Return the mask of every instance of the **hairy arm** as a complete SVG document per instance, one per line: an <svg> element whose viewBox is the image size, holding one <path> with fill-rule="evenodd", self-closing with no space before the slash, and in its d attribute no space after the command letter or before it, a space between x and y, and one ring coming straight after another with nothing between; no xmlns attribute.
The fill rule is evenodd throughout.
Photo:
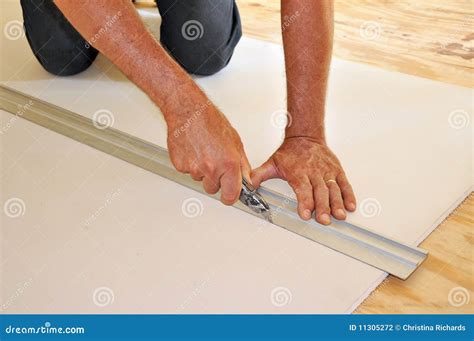
<svg viewBox="0 0 474 341"><path fill-rule="evenodd" d="M107 0L97 1L55 0L55 3L69 21L87 41L110 60L133 82L138 86L153 100L163 113L168 127L168 147L171 159L177 170L189 174L197 181L203 181L204 189L209 193L213 194L220 190L222 203L229 204L235 202L238 198L242 184L242 175L249 177L250 168L238 134L231 126L223 114L215 107L187 73L175 62L147 30L130 0ZM199 119L191 119L197 115L195 110L200 110ZM189 118L194 123L188 127Z"/></svg>
<svg viewBox="0 0 474 341"><path fill-rule="evenodd" d="M310 137L319 142L325 143L324 123L326 92L333 45L333 5L331 0L310 1L294 0L282 0L282 24L287 80L288 111L293 117L292 123L286 130L286 137L304 136Z"/></svg>
<svg viewBox="0 0 474 341"><path fill-rule="evenodd" d="M190 100L196 100L205 103L207 100L204 94L194 83L190 76L176 63L172 59L148 31L142 22L131 1L123 0L86 1L79 2L73 0L55 0L55 3L67 18L86 40L116 65L127 77L144 91L162 110L165 116L176 115L179 111L179 103L182 98L177 90L186 91ZM173 119L173 116L166 119Z"/></svg>
<svg viewBox="0 0 474 341"><path fill-rule="evenodd" d="M257 187L261 182L271 178L280 178L286 180L296 193L299 215L304 219L310 219L314 210L317 221L323 224L329 224L331 214L338 219L346 219L346 210L355 211L355 198L351 187L339 161L326 144L324 124L326 95L333 40L333 0L306 1L302 0L281 0L282 29L287 81L287 103L289 115L289 123L286 129L285 140L278 150L260 167L252 172L252 178Z"/></svg>

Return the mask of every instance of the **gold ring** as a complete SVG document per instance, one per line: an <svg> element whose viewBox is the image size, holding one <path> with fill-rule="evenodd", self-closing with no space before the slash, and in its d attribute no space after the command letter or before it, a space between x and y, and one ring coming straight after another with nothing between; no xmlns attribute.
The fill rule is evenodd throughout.
<svg viewBox="0 0 474 341"><path fill-rule="evenodd" d="M327 185L329 182L335 182L333 183L337 184L336 180L332 179L327 180L325 181Z"/></svg>

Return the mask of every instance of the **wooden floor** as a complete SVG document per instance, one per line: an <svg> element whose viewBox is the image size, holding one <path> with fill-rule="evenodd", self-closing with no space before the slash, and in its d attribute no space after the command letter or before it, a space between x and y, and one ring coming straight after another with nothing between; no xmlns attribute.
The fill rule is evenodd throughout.
<svg viewBox="0 0 474 341"><path fill-rule="evenodd" d="M473 232L474 220L474 195L470 195L420 246L429 251L429 257L415 273L405 281L389 276L357 309L356 313L447 313L451 314L464 313L474 313L474 285L473 280L474 236ZM463 302L467 302L458 307Z"/></svg>
<svg viewBox="0 0 474 341"><path fill-rule="evenodd" d="M472 0L415 0L335 0L335 38L334 55L340 58L365 63L387 69L468 87L474 87L474 77L472 71L474 64L474 12ZM280 0L237 0L243 24L244 34L275 42L281 42L280 23Z"/></svg>
<svg viewBox="0 0 474 341"><path fill-rule="evenodd" d="M473 88L474 82L474 13L471 0L414 1L364 0L335 0L335 38L334 55L340 58L368 64L386 69ZM357 308L357 313L474 313L474 195L470 195L420 246L430 251L429 259L405 282L390 276ZM266 40L281 43L279 0L237 0L243 24L244 34Z"/></svg>

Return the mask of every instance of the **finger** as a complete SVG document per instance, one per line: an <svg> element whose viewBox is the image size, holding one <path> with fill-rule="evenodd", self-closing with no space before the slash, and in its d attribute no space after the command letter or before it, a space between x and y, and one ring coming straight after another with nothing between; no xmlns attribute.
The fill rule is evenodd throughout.
<svg viewBox="0 0 474 341"><path fill-rule="evenodd" d="M204 177L203 182L203 187L206 192L210 194L214 194L218 192L220 188L220 184L219 181L215 181L215 180L209 177Z"/></svg>
<svg viewBox="0 0 474 341"><path fill-rule="evenodd" d="M241 161L241 166L242 176L247 180L253 185L251 177L251 167L246 155L245 156L245 152L242 156Z"/></svg>
<svg viewBox="0 0 474 341"><path fill-rule="evenodd" d="M220 179L221 195L221 202L227 205L231 205L236 202L240 194L242 187L242 177L241 173L240 164L229 168L227 172L222 175Z"/></svg>
<svg viewBox="0 0 474 341"><path fill-rule="evenodd" d="M187 173L186 163L182 158L178 158L175 154L176 153L170 153L170 158L173 165L179 173Z"/></svg>
<svg viewBox="0 0 474 341"><path fill-rule="evenodd" d="M200 170L196 165L194 165L191 167L190 176L191 176L193 180L197 181L201 181L202 180L204 176L202 172Z"/></svg>
<svg viewBox="0 0 474 341"><path fill-rule="evenodd" d="M336 219L343 220L346 218L346 213L344 209L343 201L340 189L337 183L333 181L327 181L326 184L328 188L329 192L329 197L331 212L332 214Z"/></svg>
<svg viewBox="0 0 474 341"><path fill-rule="evenodd" d="M314 179L313 178L311 182L313 186L313 193L315 206L316 215L315 213L316 221L324 225L328 225L331 221L330 217L329 196L329 192L327 187L322 177L318 176L318 177Z"/></svg>
<svg viewBox="0 0 474 341"><path fill-rule="evenodd" d="M349 182L345 174L344 173L340 173L337 178L336 180L341 191L342 196L344 203L345 208L349 211L353 212L356 208L356 200L352 187Z"/></svg>
<svg viewBox="0 0 474 341"><path fill-rule="evenodd" d="M193 180L198 181L202 181L202 180L204 176L202 174L196 173L190 173L191 176Z"/></svg>
<svg viewBox="0 0 474 341"><path fill-rule="evenodd" d="M298 213L303 220L310 220L314 207L313 192L312 190L313 188L308 178L306 177L304 178L288 182L293 189L296 195L298 203Z"/></svg>
<svg viewBox="0 0 474 341"><path fill-rule="evenodd" d="M270 179L279 177L275 166L272 160L270 159L267 161L258 168L252 171L251 176L251 180L254 187L258 188L262 182L267 180Z"/></svg>

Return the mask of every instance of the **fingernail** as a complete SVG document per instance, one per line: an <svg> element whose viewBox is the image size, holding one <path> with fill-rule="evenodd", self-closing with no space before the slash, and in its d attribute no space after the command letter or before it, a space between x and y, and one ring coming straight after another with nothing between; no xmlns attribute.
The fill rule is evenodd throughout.
<svg viewBox="0 0 474 341"><path fill-rule="evenodd" d="M305 219L310 219L311 217L311 211L309 209L305 209L303 213L304 220Z"/></svg>
<svg viewBox="0 0 474 341"><path fill-rule="evenodd" d="M346 217L346 214L344 210L342 209L338 209L336 212L337 215L344 218Z"/></svg>
<svg viewBox="0 0 474 341"><path fill-rule="evenodd" d="M330 224L331 220L330 221L330 216L328 214L324 213L325 214L322 214L320 218L323 224Z"/></svg>
<svg viewBox="0 0 474 341"><path fill-rule="evenodd" d="M353 210L352 211L356 209L356 208L355 204L351 202L351 203L348 204L348 205L349 210Z"/></svg>

